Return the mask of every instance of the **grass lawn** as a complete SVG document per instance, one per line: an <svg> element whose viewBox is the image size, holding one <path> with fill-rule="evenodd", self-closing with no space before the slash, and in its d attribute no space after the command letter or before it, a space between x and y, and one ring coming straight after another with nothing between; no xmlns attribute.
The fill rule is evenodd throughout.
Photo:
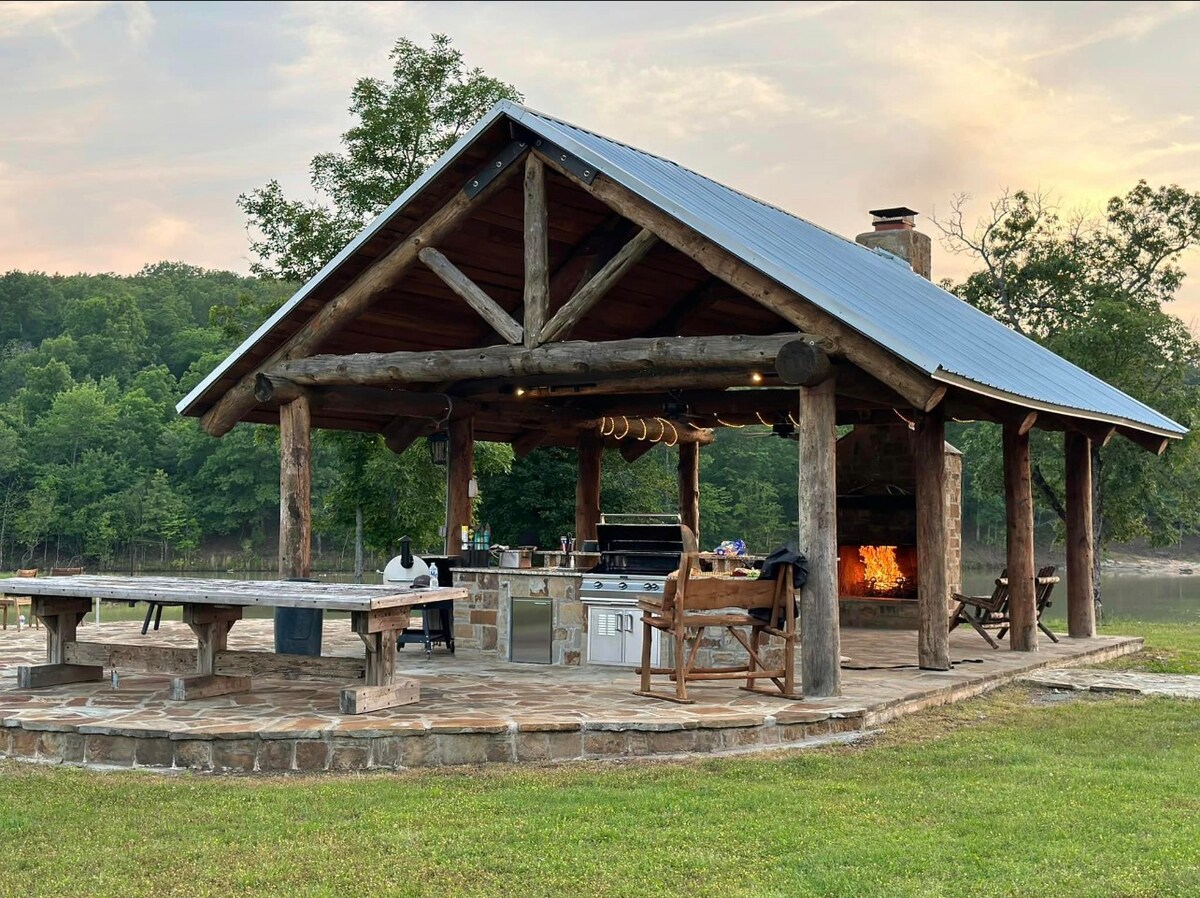
<svg viewBox="0 0 1200 898"><path fill-rule="evenodd" d="M1200 893L1200 709L1196 703L1088 695L1059 698L1012 687L983 698L905 718L865 744L795 753L675 763L514 768L386 775L275 779L95 772L0 762L0 896L489 895L550 896L822 896L950 898L1000 896L1194 896ZM1125 665L1200 673L1200 625L1147 625L1113 621L1105 631L1146 633L1147 650Z"/></svg>
<svg viewBox="0 0 1200 898"><path fill-rule="evenodd" d="M789 754L670 764L616 765L290 779L261 779L114 773L0 764L0 895L518 895L855 896L1192 896L1200 893L1200 708L1180 702L1083 696L1057 702L1015 687L985 698L907 718L868 744Z"/></svg>

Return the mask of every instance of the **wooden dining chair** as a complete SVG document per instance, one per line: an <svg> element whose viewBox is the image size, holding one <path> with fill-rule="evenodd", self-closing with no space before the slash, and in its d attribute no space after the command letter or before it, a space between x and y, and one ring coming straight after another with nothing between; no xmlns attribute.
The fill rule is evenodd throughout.
<svg viewBox="0 0 1200 898"><path fill-rule="evenodd" d="M22 629L21 614L21 607L29 608L29 617L35 628L41 628L38 620L32 613L32 596L16 596L6 595L0 597L0 609L2 607L3 629L7 630L10 606L13 610L16 618L16 623L18 632ZM19 578L35 578L38 574L38 569L22 569L15 572L15 576Z"/></svg>

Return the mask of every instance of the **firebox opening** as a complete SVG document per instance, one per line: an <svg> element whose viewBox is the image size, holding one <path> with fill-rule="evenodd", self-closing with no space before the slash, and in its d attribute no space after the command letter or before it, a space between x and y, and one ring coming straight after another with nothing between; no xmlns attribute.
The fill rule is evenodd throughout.
<svg viewBox="0 0 1200 898"><path fill-rule="evenodd" d="M915 545L885 546L861 545L844 545L839 547L839 563L838 567L839 595L845 597L867 597L901 599L915 599L917 595L917 554Z"/></svg>

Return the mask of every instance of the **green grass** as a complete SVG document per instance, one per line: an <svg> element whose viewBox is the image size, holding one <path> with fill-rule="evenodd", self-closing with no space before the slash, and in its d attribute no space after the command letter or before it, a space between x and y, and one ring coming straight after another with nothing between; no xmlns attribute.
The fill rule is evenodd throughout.
<svg viewBox="0 0 1200 898"><path fill-rule="evenodd" d="M1200 674L1200 620L1181 622L1147 622L1118 618L1105 621L1100 633L1142 635L1145 639L1145 646L1142 652L1121 658L1104 665L1112 669L1135 670L1174 674Z"/></svg>
<svg viewBox="0 0 1200 898"><path fill-rule="evenodd" d="M616 765L291 779L109 774L11 764L0 766L0 896L356 895L685 896L954 896L1190 896L1200 893L1200 716L1195 705L1161 700L1085 697L1052 703L1018 688L908 718L869 744L788 754L673 764Z"/></svg>

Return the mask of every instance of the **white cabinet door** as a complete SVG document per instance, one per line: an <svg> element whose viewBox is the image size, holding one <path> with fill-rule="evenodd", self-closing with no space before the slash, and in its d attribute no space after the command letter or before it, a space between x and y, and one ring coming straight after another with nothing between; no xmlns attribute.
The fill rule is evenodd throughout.
<svg viewBox="0 0 1200 898"><path fill-rule="evenodd" d="M588 649L588 662L596 664L621 665L626 663L624 646L627 635L626 631L629 611L627 608L600 606L589 606Z"/></svg>

